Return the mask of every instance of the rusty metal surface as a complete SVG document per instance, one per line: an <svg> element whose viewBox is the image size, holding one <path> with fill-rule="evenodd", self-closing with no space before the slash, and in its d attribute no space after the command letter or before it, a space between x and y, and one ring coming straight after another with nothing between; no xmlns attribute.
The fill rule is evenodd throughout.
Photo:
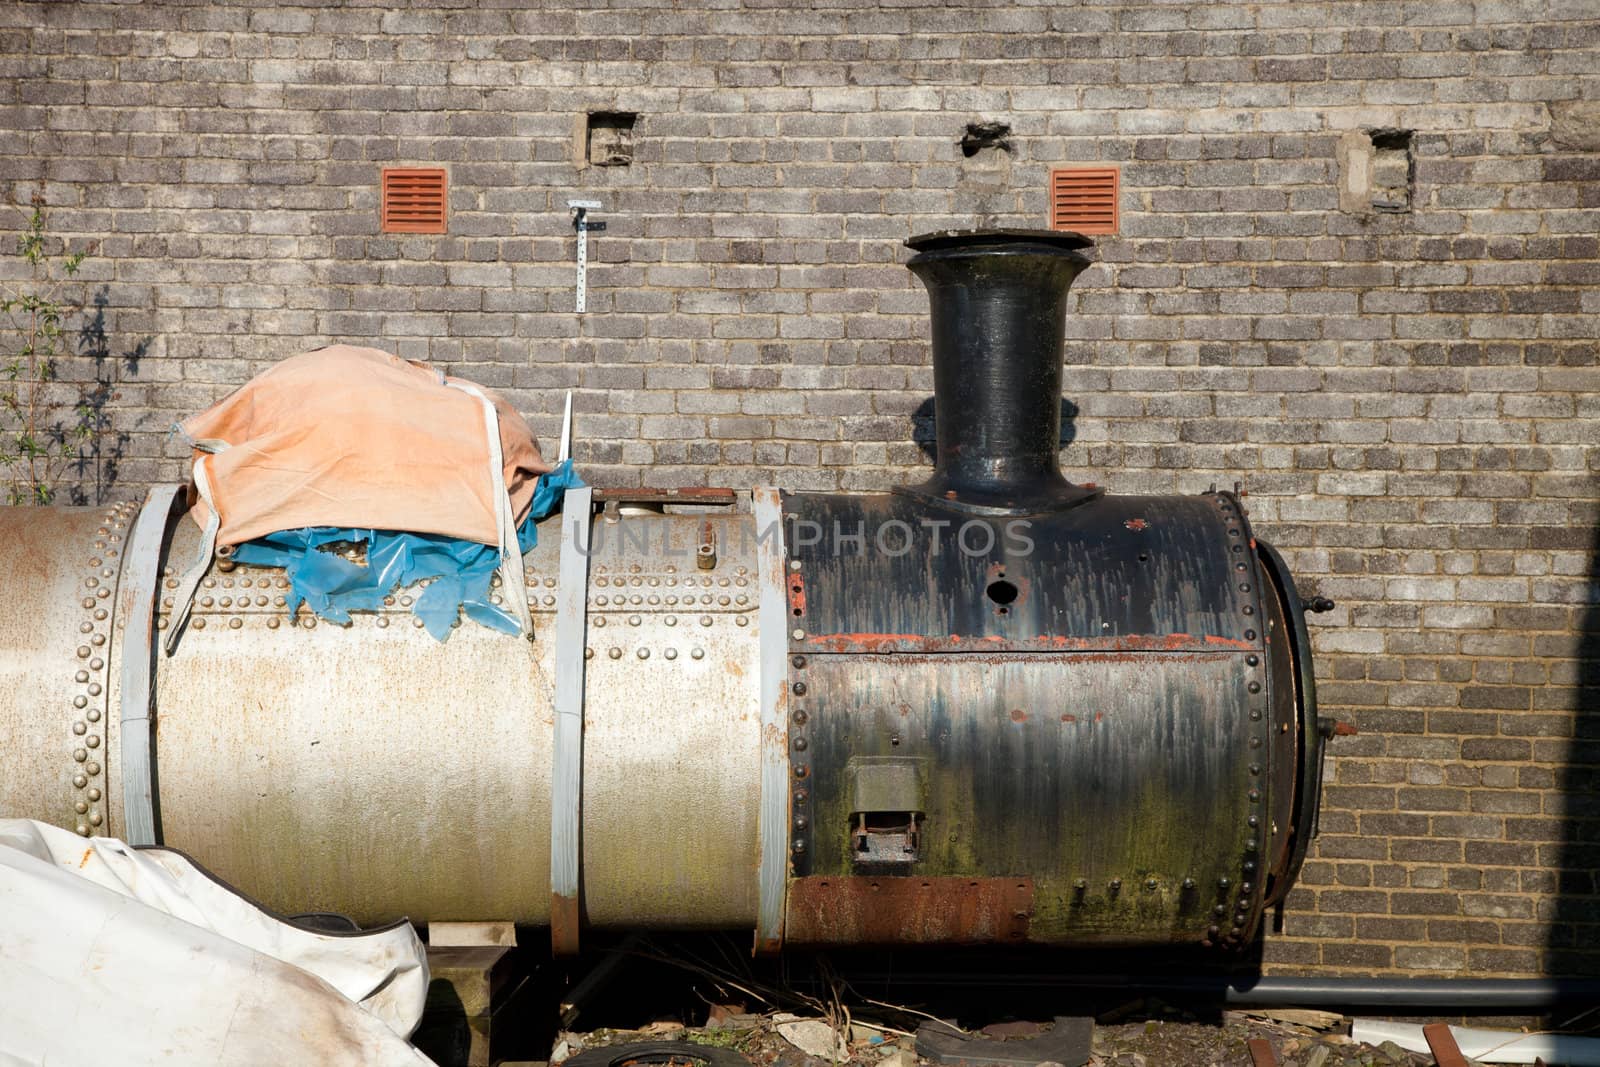
<svg viewBox="0 0 1600 1067"><path fill-rule="evenodd" d="M748 510L624 518L597 545L589 570L595 603L589 608L586 714L584 726L583 897L587 925L614 928L753 928L756 922L760 743L758 579L753 522ZM720 547L715 568L699 570L693 553L708 522ZM630 523L648 532L648 538L630 535Z"/></svg>
<svg viewBox="0 0 1600 1067"><path fill-rule="evenodd" d="M1243 944L1260 924L1268 864L1281 865L1299 777L1295 728L1293 673L1268 653L1274 636L1282 644L1282 614L1268 615L1254 541L1240 500L1224 491L1188 497L1102 497L1058 513L1008 519L949 512L900 496L797 495L784 501L792 564L789 595L795 702L792 750L807 761L809 812L795 823L793 854L796 874L882 873L909 862L912 874L1036 875L1041 896L1031 935L1036 940ZM929 795L926 813L882 812L876 819L851 816L842 783L850 760L889 756L925 758Z"/></svg>
<svg viewBox="0 0 1600 1067"><path fill-rule="evenodd" d="M1282 611L1260 600L1247 526L1224 494L1123 506L1114 497L1073 510L1104 518L1039 540L1029 557L836 560L807 549L774 585L783 654L763 668L759 536L749 510L686 506L670 515L606 514L596 522L587 603L581 923L608 928L748 927L761 914L763 795L779 792L790 807L782 855L796 877L883 877L891 864L906 878L1032 878L1028 940L1054 942L1242 941L1260 923L1267 872L1281 874L1287 762L1304 751L1271 731L1289 723L1281 658ZM409 593L347 627L285 616L282 574L219 560L201 584L186 640L157 667L157 759L164 838L270 905L287 911L332 910L372 923L395 918L548 922L553 663L558 537L552 520L525 564L537 638L534 646L467 624L441 646L411 618ZM0 701L0 736L14 760L0 784L0 809L91 832L115 829L117 731L106 729L105 701L117 702L118 634L111 617L129 508L0 511L0 580L29 611L0 621L7 698ZM893 788L856 790L848 770L862 759L922 761ZM861 819L859 796L906 796L911 781L927 795L914 819ZM783 788L763 790L765 725L782 752ZM186 519L175 524L169 558L189 558L198 532ZM849 500L858 512L904 513L883 496ZM1167 606L1134 608L1121 601L1161 585ZM901 596L862 596L867 584L905 581ZM763 670L780 692L766 718L760 693ZM850 845L861 834L880 845L861 864ZM708 526L717 551L709 571L698 565ZM792 497L789 514L840 514ZM164 573L159 605L165 622L176 578ZM998 581L1015 586L1008 598L988 595ZM1161 533L1182 518L1188 532Z"/></svg>
<svg viewBox="0 0 1600 1067"><path fill-rule="evenodd" d="M785 532L803 587L791 593L795 632L791 652L1154 651L1206 651L1263 647L1249 531L1233 500L1224 493L1182 497L1103 497L1059 513L1006 519L947 512L900 495L799 494L785 499Z"/></svg>
<svg viewBox="0 0 1600 1067"><path fill-rule="evenodd" d="M1031 877L840 877L827 875L796 878L790 882L785 930L789 943L808 945L1011 944L1027 941L1036 895Z"/></svg>
<svg viewBox="0 0 1600 1067"><path fill-rule="evenodd" d="M0 613L0 751L5 754L5 772L0 774L0 816L34 818L85 834L106 832L115 781L111 780L106 711L114 669L109 647L121 553L133 504L98 508L0 508L0 588L4 588L9 609Z"/></svg>
<svg viewBox="0 0 1600 1067"><path fill-rule="evenodd" d="M999 877L1029 873L1036 890L1029 939L1044 942L1165 943L1223 938L1240 922L1241 934L1259 917L1261 892L1242 867L1256 862L1263 808L1270 803L1271 777L1249 740L1261 724L1246 712L1260 671L1240 652L1183 653L807 656L793 717L805 716L811 814L809 825L797 834L796 873L831 878L868 873L855 849L851 763L866 758L920 761L925 793L916 860L905 880L935 876Z"/></svg>
<svg viewBox="0 0 1600 1067"><path fill-rule="evenodd" d="M974 638L955 634L927 636L907 633L852 633L808 634L800 643L806 651L826 653L931 653L954 652L982 653L1017 652L1083 652L1094 653L1163 652L1185 652L1251 649L1259 646L1254 642L1207 635L1177 633L1160 636L1132 635L1107 639L1093 639L1043 635L1008 637L996 635Z"/></svg>

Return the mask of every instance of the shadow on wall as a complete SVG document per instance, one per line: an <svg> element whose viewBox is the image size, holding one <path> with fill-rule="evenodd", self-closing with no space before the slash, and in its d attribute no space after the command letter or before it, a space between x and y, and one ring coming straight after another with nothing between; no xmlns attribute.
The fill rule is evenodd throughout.
<svg viewBox="0 0 1600 1067"><path fill-rule="evenodd" d="M1552 795L1563 799L1565 811L1553 814L1560 819L1563 839L1559 856L1541 864L1544 875L1554 878L1555 912L1549 918L1548 969L1557 975L1600 977L1600 596L1600 527L1595 528L1590 546L1589 585L1587 604L1576 608L1578 637L1576 674L1569 709L1574 713L1570 749L1558 775L1557 790Z"/></svg>
<svg viewBox="0 0 1600 1067"><path fill-rule="evenodd" d="M125 457L131 435L125 430L113 430L110 407L120 397L119 388L124 375L135 376L151 345L151 337L143 338L119 355L114 355L107 326L108 288L103 285L93 296L92 309L78 331L77 348L79 356L92 361L93 381L85 384L80 399L80 415L89 434L72 468L77 480L69 491L70 503L77 505L98 505L105 502L118 477L120 461Z"/></svg>
<svg viewBox="0 0 1600 1067"><path fill-rule="evenodd" d="M914 442L930 462L936 462L936 422L935 397L929 396L914 410L912 437ZM1075 419L1081 410L1071 400L1063 398L1061 402L1061 428L1059 445L1064 448L1076 440Z"/></svg>

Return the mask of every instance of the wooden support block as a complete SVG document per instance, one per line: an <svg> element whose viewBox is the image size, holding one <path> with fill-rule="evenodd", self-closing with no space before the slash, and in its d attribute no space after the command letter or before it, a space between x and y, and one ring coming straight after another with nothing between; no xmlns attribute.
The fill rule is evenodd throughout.
<svg viewBox="0 0 1600 1067"><path fill-rule="evenodd" d="M515 925L509 922L435 922L429 924L427 940L430 948L499 946L511 948L517 945Z"/></svg>

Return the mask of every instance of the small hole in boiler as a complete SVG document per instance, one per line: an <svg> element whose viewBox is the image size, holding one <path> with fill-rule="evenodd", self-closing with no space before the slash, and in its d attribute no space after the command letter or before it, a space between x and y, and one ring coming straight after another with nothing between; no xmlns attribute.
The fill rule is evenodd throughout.
<svg viewBox="0 0 1600 1067"><path fill-rule="evenodd" d="M1138 557L1140 562L1147 562L1149 558L1148 553L1140 553Z"/></svg>
<svg viewBox="0 0 1600 1067"><path fill-rule="evenodd" d="M1019 593L1018 586L1001 578L987 585L986 596L997 605L1009 605L1015 601Z"/></svg>

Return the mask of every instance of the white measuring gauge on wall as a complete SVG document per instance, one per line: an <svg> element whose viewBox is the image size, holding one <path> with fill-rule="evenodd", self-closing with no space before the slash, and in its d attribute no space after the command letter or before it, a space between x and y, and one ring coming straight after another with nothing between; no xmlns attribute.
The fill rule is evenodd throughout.
<svg viewBox="0 0 1600 1067"><path fill-rule="evenodd" d="M586 309L587 235L590 231L604 231L606 224L602 222L596 222L588 220L588 213L602 209L602 202L591 200L569 200L566 205L572 210L574 226L577 234L577 263L575 313L583 313Z"/></svg>

